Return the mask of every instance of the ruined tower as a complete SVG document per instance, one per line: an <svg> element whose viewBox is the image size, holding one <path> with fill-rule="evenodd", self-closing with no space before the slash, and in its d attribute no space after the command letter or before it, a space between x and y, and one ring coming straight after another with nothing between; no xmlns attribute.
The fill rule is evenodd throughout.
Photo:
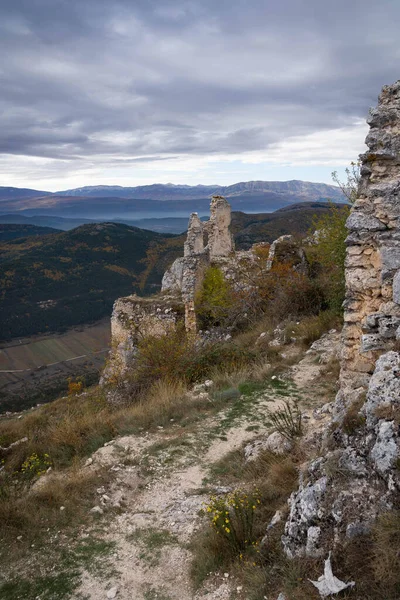
<svg viewBox="0 0 400 600"><path fill-rule="evenodd" d="M196 333L197 329L195 310L195 296L202 283L205 269L215 261L229 257L234 252L234 242L230 231L231 215L231 206L223 196L213 196L210 205L210 220L203 224L196 213L192 213L188 226L187 236L184 246L184 258L178 258L166 272L163 278L162 287L163 292L169 291L180 292L185 306L185 325L188 332Z"/></svg>

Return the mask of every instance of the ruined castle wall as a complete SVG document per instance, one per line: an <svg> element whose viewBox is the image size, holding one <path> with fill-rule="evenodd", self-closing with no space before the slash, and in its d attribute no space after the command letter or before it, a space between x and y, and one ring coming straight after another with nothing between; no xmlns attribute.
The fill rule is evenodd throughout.
<svg viewBox="0 0 400 600"><path fill-rule="evenodd" d="M180 292L185 308L185 322L186 330L191 333L197 333L197 326L195 308L195 296L201 286L206 269L214 260L223 259L231 256L234 250L233 238L230 231L231 215L231 206L223 196L213 196L210 206L210 220L203 224L196 213L192 213L189 222L187 236L184 246L184 257L177 259L164 275L162 283L162 292Z"/></svg>
<svg viewBox="0 0 400 600"><path fill-rule="evenodd" d="M184 307L182 301L173 295L155 296L148 298L143 298L133 295L118 299L114 304L111 322L112 349L110 353L109 363L103 373L100 383L105 384L117 377L123 377L127 370L133 364L140 340L148 336L163 336L176 329L179 323L183 323L184 315Z"/></svg>
<svg viewBox="0 0 400 600"><path fill-rule="evenodd" d="M373 523L379 514L391 511L398 503L400 491L400 443L398 419L400 412L400 354L398 346L400 333L400 80L393 85L383 88L378 104L369 116L370 131L366 140L368 151L362 156L361 177L357 200L348 219L349 234L347 239L346 286L340 389L333 407L333 421L322 442L321 455L306 466L297 491L289 499L289 513L282 542L287 556L324 556L338 545L369 534ZM352 428L344 426L350 405L354 415Z"/></svg>
<svg viewBox="0 0 400 600"><path fill-rule="evenodd" d="M230 231L231 217L231 209L230 205L224 197L220 196L213 196L210 207L210 220L204 224L208 237L208 243L207 247L211 261L215 257L227 256L234 251L234 244L232 235Z"/></svg>
<svg viewBox="0 0 400 600"><path fill-rule="evenodd" d="M346 265L346 294L344 318L344 347L342 357L341 386L347 393L365 388L374 369L375 363L380 354L394 347L400 324L400 108L400 81L393 85L384 87L379 98L378 106L371 112L368 121L371 128L366 140L368 151L362 156L361 177L357 198L347 223L348 229Z"/></svg>

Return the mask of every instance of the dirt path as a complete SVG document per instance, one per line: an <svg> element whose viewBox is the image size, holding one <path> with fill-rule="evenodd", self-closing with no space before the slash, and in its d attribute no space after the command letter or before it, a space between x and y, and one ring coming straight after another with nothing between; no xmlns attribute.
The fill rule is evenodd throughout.
<svg viewBox="0 0 400 600"><path fill-rule="evenodd" d="M309 436L314 429L323 427L323 418L316 419L312 410L326 402L320 389L310 401L310 386L318 386L322 368L315 368L322 351L309 353L293 370L292 374L298 386L287 378L272 380L266 390L249 395L212 417L206 417L188 431L177 425L155 435L129 436L117 439L97 451L86 468L91 470L101 464L114 471L116 476L110 489L99 489L99 507L105 514L99 516L99 526L107 524L104 537L113 543L114 553L109 557L110 575L94 577L87 572L83 573L82 584L74 597L96 600L116 597L121 600L191 600L201 598L205 600L228 600L231 596L233 582L222 574L212 580L211 588L193 595L189 576L191 557L189 542L200 523L199 511L209 499L210 491L222 491L216 480L204 488L204 481L211 465L233 450L240 448L247 442L263 436L270 430L266 411L281 403L283 398L296 397L305 408Z"/></svg>

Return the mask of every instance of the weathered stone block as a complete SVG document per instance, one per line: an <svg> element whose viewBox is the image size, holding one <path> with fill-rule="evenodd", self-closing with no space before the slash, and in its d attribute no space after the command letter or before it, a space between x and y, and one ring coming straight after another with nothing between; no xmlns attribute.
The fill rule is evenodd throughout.
<svg viewBox="0 0 400 600"><path fill-rule="evenodd" d="M381 248L382 270L390 273L390 272L400 269L400 246L384 246Z"/></svg>
<svg viewBox="0 0 400 600"><path fill-rule="evenodd" d="M348 217L346 225L348 229L353 230L359 230L376 231L385 230L386 226L380 220L373 216L367 215L360 211L360 212L357 211L350 214L350 216Z"/></svg>
<svg viewBox="0 0 400 600"><path fill-rule="evenodd" d="M400 268L396 273L393 279L393 300L396 304L400 305Z"/></svg>
<svg viewBox="0 0 400 600"><path fill-rule="evenodd" d="M374 334L363 334L361 337L361 345L360 352L362 353L371 351L376 350L384 349L386 342L378 332Z"/></svg>

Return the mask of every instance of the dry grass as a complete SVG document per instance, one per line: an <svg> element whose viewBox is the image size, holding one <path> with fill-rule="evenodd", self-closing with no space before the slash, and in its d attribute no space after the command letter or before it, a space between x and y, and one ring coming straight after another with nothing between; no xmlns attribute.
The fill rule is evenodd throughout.
<svg viewBox="0 0 400 600"><path fill-rule="evenodd" d="M360 412L361 409L365 402L365 393L360 398L351 404L347 409L345 414L341 425L343 430L346 434L351 435L355 433L365 422L365 418Z"/></svg>
<svg viewBox="0 0 400 600"><path fill-rule="evenodd" d="M392 420L398 425L400 425L400 406L387 403L389 404L383 404L379 406L375 409L375 416L379 419Z"/></svg>
<svg viewBox="0 0 400 600"><path fill-rule="evenodd" d="M97 390L88 395L60 400L25 415L20 419L16 418L3 420L0 424L0 433L3 447L26 436L28 441L15 446L8 452L2 452L5 469L1 472L0 509L1 536L15 539L16 530L27 538L39 531L42 523L48 527L69 525L85 512L87 499L90 495L94 481L98 485L98 475L79 474L80 459L91 453L115 436L169 424L171 417L176 421L189 415L193 418L211 407L203 400L188 402L185 395L186 389L182 383L168 383L160 381L153 385L141 403L122 407L111 407ZM44 486L40 486L35 493L29 491L30 484L38 479L35 471L24 473L20 469L26 459L35 454L41 456L48 454L54 474ZM60 513L60 505L66 506Z"/></svg>
<svg viewBox="0 0 400 600"><path fill-rule="evenodd" d="M377 521L373 530L373 558L372 565L376 579L391 588L400 595L400 512L393 511L382 515Z"/></svg>
<svg viewBox="0 0 400 600"><path fill-rule="evenodd" d="M233 555L226 546L226 540L206 524L193 541L192 548L194 556L191 572L194 588L198 587L210 574L221 568L228 568L238 560L237 566L240 571L248 562L259 564L260 556L257 549L261 540L265 534L267 525L275 513L279 509L286 511L286 500L297 484L298 479L297 460L296 453L289 457L278 456L270 452L263 452L253 461L245 463L243 450L235 450L213 465L210 470L210 476L212 480L232 487L236 486L250 491L256 488L261 501L254 513L254 533L257 544L253 547L249 547L241 558Z"/></svg>
<svg viewBox="0 0 400 600"><path fill-rule="evenodd" d="M325 333L332 329L341 330L343 322L341 317L334 311L323 311L316 315L303 318L299 324L292 327L295 337L301 340L304 345L308 347L312 343L317 340Z"/></svg>

